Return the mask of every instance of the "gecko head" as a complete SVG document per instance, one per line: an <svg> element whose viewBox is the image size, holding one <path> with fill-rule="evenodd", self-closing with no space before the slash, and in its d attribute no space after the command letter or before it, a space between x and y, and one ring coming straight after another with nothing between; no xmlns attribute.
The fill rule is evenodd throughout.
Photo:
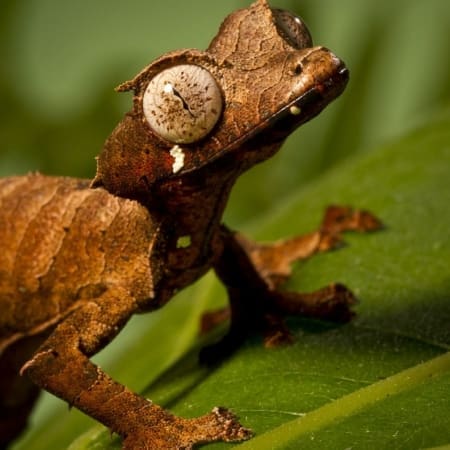
<svg viewBox="0 0 450 450"><path fill-rule="evenodd" d="M220 161L225 158L231 170L243 171L277 151L283 141L293 130L316 115L343 91L348 79L348 71L342 61L325 47L313 45L310 33L300 18L284 10L272 9L265 0L258 0L249 7L236 11L227 17L206 51L184 50L165 54L149 65L132 80L119 86L118 91L134 91L133 108L118 125L106 143L98 159L98 168L94 186L104 186L112 193L129 197L142 196L158 184L215 169Z"/></svg>

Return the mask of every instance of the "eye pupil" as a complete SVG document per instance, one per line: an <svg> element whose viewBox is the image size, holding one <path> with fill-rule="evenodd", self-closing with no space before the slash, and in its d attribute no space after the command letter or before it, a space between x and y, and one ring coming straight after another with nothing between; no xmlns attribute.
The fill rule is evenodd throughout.
<svg viewBox="0 0 450 450"><path fill-rule="evenodd" d="M299 49L312 47L313 44L311 35L306 25L301 18L285 10L273 8L272 11L274 19L279 35L293 47Z"/></svg>
<svg viewBox="0 0 450 450"><path fill-rule="evenodd" d="M223 102L221 92L215 80L209 71L197 65L184 64L165 69L150 80L145 91L142 105L145 118L150 127L161 137L173 143L180 144L187 144L195 142L205 137L213 128L219 119L223 106Z"/></svg>

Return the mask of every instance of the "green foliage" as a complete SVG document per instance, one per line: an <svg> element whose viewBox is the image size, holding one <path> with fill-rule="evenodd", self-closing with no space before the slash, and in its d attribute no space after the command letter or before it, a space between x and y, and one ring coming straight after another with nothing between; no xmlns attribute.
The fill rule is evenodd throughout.
<svg viewBox="0 0 450 450"><path fill-rule="evenodd" d="M344 203L372 210L384 220L387 229L373 235L348 235L348 247L297 265L288 289L311 290L337 280L348 284L361 300L356 321L341 327L297 319L290 322L298 340L292 347L271 351L263 350L256 336L228 361L212 371L198 366L194 349L200 346L195 332L202 309L225 302L224 292L211 275L182 293L161 311L133 319L121 335L95 359L110 375L180 414L191 416L202 414L219 404L231 407L258 436L241 448L423 448L450 444L449 417L450 280L449 208L450 200L450 113L435 115L449 100L450 85L448 52L450 9L449 1L331 0L279 1L275 5L299 12L307 21L317 44L325 44L345 60L351 71L351 83L342 98L292 137L277 157L248 173L236 186L227 215L228 222L261 239L273 239L315 228L327 203ZM3 1L0 6L0 164L2 175L38 169L50 173L92 177L95 167L93 158L111 129L129 107L129 97L116 95L111 88L134 75L140 68L164 51L185 47L205 48L226 13L250 2L180 2L168 0L157 5L143 0L58 2L54 0ZM15 449L64 449L81 434L70 450L93 448L120 448L119 442L98 426L82 435L94 422L46 394L36 412L33 425ZM207 448L232 448L218 443ZM419 130L404 133L427 121Z"/></svg>

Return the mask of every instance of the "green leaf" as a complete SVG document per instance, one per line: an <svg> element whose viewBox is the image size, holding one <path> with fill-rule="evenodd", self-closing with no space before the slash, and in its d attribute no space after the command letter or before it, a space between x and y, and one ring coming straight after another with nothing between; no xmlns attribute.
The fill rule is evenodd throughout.
<svg viewBox="0 0 450 450"><path fill-rule="evenodd" d="M143 394L178 414L191 417L205 413L216 405L227 405L238 414L244 424L255 431L256 437L236 447L244 449L353 448L418 448L442 446L450 442L448 419L450 412L450 327L450 243L448 231L450 227L450 190L448 182L450 173L450 115L447 111L439 120L380 150L336 168L316 183L297 193L269 217L251 227L260 237L273 238L313 228L326 204L330 202L349 204L370 209L380 216L387 227L383 231L371 234L348 235L348 246L337 251L320 255L297 267L288 289L310 290L333 281L344 282L356 292L361 301L357 308L358 316L352 323L343 326L298 319L289 320L297 340L293 346L265 351L258 336L253 337L231 358L214 370L198 366L196 350L190 353L174 367L145 389ZM120 441L97 426L70 446L70 450L102 448L120 449ZM216 299L218 287L212 279L196 285L194 295ZM232 444L213 444L204 448L232 448ZM126 362L128 372L134 370L132 358ZM147 339L145 335L141 338L150 346L155 338Z"/></svg>

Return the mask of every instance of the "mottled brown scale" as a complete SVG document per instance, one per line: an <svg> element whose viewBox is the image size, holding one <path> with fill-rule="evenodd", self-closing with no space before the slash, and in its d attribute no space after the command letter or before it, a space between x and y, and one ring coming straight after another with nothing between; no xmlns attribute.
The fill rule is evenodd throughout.
<svg viewBox="0 0 450 450"><path fill-rule="evenodd" d="M118 333L133 314L151 310L164 305L177 292L213 268L229 292L230 310L205 316L205 329L231 315L230 331L217 345L204 350L201 356L209 362L230 352L252 330L263 332L265 345L270 347L293 340L282 319L287 313L342 321L351 318L352 293L339 283L309 294L281 291L281 284L291 275L290 263L336 247L344 230L366 231L377 229L381 223L370 213L345 207L329 207L317 232L268 245L256 244L225 227L220 220L230 191L239 174L273 155L293 130L317 114L344 90L349 74L343 63L325 47L314 47L304 23L286 11L272 10L264 0L258 0L249 7L228 15L207 51L185 50L164 55L118 89L134 91L133 107L108 138L97 162L97 174L93 181L33 174L0 180L0 442L2 449L23 430L39 388L44 388L107 426L123 438L123 449L188 449L205 442L246 440L251 435L226 408L216 408L206 415L195 419L179 418L116 382L88 360ZM159 135L143 112L144 95L153 77L170 68L182 65L182 70L171 71L171 88L157 87L156 96L170 94L170 109L157 112L172 117L189 117L196 128L195 113L203 111L197 81L187 82L186 74L208 71L219 88L222 108L211 112L215 117L201 133L182 122L181 127L193 135L187 142L171 131L172 121L160 118L166 129Z"/></svg>
<svg viewBox="0 0 450 450"><path fill-rule="evenodd" d="M134 201L112 196L103 189L89 189L87 181L70 178L45 177L41 175L29 175L25 177L5 179L10 182L1 186L8 192L0 197L3 212L0 218L0 225L8 251L0 253L1 281L1 345L7 339L9 343L26 335L33 334L57 323L71 310L82 307L86 301L99 296L111 286L118 284L129 291L136 300L136 304L147 302L153 295L154 280L158 274L157 265L152 269L152 260L159 258L152 253L159 225L140 204ZM27 211L31 214L23 221L17 221L18 210ZM20 195L16 189L22 190L25 179L27 188L27 195Z"/></svg>

